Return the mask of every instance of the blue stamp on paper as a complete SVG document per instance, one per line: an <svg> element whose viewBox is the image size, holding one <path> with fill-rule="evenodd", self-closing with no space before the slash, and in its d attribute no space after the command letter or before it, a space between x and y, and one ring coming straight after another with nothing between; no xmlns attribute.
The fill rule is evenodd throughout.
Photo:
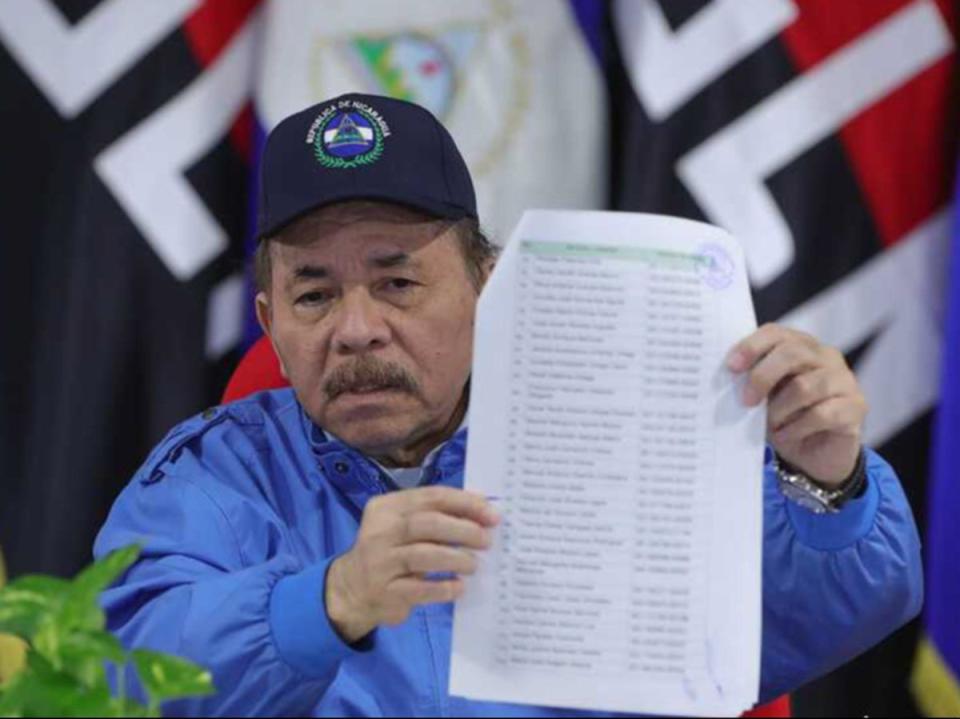
<svg viewBox="0 0 960 719"><path fill-rule="evenodd" d="M698 273L705 284L716 290L726 289L732 284L735 272L735 264L726 249L717 244L710 243L702 246L697 253L699 261Z"/></svg>

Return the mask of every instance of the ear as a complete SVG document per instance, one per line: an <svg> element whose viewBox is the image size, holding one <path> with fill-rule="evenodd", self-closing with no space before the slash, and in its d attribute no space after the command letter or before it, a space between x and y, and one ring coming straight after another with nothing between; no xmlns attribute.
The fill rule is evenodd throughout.
<svg viewBox="0 0 960 719"><path fill-rule="evenodd" d="M482 269L482 273L481 290L489 279L497 263L497 257L495 256L487 259L484 263Z"/></svg>
<svg viewBox="0 0 960 719"><path fill-rule="evenodd" d="M283 359L276 342L272 330L273 316L268 294L267 292L259 291L255 299L255 309L257 318L261 328L266 336L269 338L275 354L279 361L282 376L289 381L289 377Z"/></svg>
<svg viewBox="0 0 960 719"><path fill-rule="evenodd" d="M268 294L263 291L259 291L255 298L255 306L256 316L263 333L272 339L272 316Z"/></svg>

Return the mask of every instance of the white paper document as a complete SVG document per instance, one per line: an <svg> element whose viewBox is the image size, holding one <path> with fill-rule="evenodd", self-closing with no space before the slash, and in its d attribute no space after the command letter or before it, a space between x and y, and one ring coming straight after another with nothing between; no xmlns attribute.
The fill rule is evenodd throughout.
<svg viewBox="0 0 960 719"><path fill-rule="evenodd" d="M761 618L762 475L765 410L745 408L741 401L742 383L725 368L726 353L756 327L741 247L725 231L704 224L657 216L605 212L527 211L508 243L479 302L471 393L465 488L491 497L504 517L492 549L481 556L479 573L468 580L466 595L455 608L450 694L481 700L645 714L734 715L752 706L758 698Z"/></svg>

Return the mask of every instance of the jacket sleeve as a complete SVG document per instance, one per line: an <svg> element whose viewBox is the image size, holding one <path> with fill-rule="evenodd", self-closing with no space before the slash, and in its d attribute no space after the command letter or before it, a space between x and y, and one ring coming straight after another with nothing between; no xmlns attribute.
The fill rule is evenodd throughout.
<svg viewBox="0 0 960 719"><path fill-rule="evenodd" d="M188 447L175 447L159 473L149 461L118 499L95 545L96 557L138 541L144 549L139 560L103 598L110 628L128 648L146 648L181 655L211 670L218 693L214 697L168 703L164 708L166 715L310 715L335 677L342 660L359 650L345 644L330 626L323 603L325 577L331 558L306 568L294 557L280 552L249 558L251 543L234 524L240 520L245 534L280 532L267 522L251 522L249 511L213 478L213 469ZM215 471L243 471L244 462L235 456L217 460L236 467L216 467ZM136 695L140 692L134 680L128 689ZM266 545L281 546L280 542L266 540Z"/></svg>
<svg viewBox="0 0 960 719"><path fill-rule="evenodd" d="M811 681L859 655L917 615L923 602L923 584L919 537L909 505L893 469L875 453L867 451L867 491L834 515L817 515L785 499L778 489L776 476L769 462L766 469L764 493L763 628L760 702L764 702Z"/></svg>

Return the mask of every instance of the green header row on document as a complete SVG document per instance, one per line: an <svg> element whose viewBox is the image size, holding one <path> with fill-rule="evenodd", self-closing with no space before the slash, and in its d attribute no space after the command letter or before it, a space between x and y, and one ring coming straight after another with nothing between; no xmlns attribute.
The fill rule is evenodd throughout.
<svg viewBox="0 0 960 719"><path fill-rule="evenodd" d="M619 245L590 245L574 243L524 240L521 243L521 251L532 255L567 257L590 259L608 259L643 262L654 267L695 272L712 264L712 258L706 255L686 253L674 251Z"/></svg>

